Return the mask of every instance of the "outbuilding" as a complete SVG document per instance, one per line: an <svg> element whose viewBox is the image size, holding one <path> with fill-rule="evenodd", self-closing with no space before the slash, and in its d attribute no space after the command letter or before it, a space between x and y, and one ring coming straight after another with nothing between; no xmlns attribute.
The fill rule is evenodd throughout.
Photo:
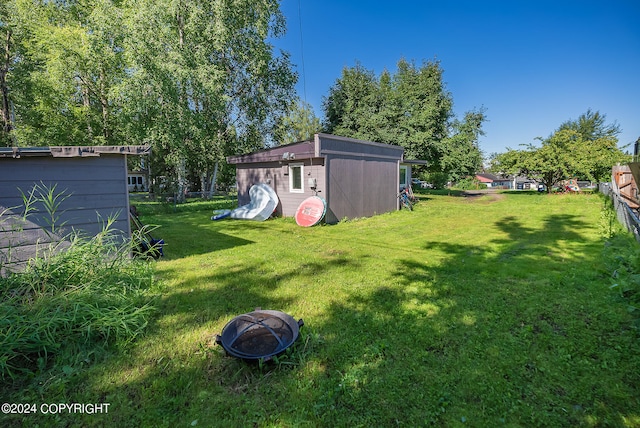
<svg viewBox="0 0 640 428"><path fill-rule="evenodd" d="M87 236L94 236L102 230L108 219L113 220L112 229L121 240L131 236L129 209L127 166L127 156L150 154L149 146L64 146L66 147L0 148L0 269L20 265L33 256L45 245L75 231ZM24 199L33 193L35 201L28 216L24 218Z"/></svg>
<svg viewBox="0 0 640 428"><path fill-rule="evenodd" d="M405 161L403 147L319 133L310 140L275 147L244 155L228 157L226 162L236 165L236 176L239 206L249 203L249 190L253 184L265 183L275 190L279 200L275 213L284 217L294 216L298 207L303 200L315 194L325 199L327 206L325 222L335 223L345 218L367 217L399 209L398 196L399 188L408 186L411 181L411 166L417 164L425 165L426 161Z"/></svg>

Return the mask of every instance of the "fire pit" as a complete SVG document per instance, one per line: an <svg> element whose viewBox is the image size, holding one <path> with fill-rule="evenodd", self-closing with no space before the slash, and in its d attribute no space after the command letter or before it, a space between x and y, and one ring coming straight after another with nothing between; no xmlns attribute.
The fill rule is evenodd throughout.
<svg viewBox="0 0 640 428"><path fill-rule="evenodd" d="M246 360L259 360L266 361L283 352L295 342L299 334L299 330L304 324L302 319L296 322L291 316L279 311L255 309L256 311L237 316L227 323L220 335L216 335L215 341L224 348L229 355Z"/></svg>

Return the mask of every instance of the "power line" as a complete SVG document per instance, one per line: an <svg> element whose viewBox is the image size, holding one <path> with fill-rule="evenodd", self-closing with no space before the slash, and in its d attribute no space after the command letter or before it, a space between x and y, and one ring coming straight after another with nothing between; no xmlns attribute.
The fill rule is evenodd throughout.
<svg viewBox="0 0 640 428"><path fill-rule="evenodd" d="M304 62L304 52L303 37L302 26L301 9L300 0L298 0L298 7L300 38L301 54L302 70L303 90L304 100L307 104L306 85L305 65Z"/></svg>

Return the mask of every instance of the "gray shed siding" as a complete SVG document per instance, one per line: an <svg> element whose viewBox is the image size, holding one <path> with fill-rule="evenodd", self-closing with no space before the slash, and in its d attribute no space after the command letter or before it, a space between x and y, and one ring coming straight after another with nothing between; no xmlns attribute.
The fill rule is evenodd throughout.
<svg viewBox="0 0 640 428"><path fill-rule="evenodd" d="M308 159L304 160L294 160L280 163L276 162L252 164L237 164L236 176L238 188L238 205L241 206L250 203L248 193L251 186L258 183L265 183L270 185L276 192L280 201L276 209L276 214L287 217L294 216L297 208L302 201L315 193L308 186L308 178L315 178L319 195L323 198L326 191L323 159ZM302 163L304 168L303 181L303 193L290 192L289 185L288 168L290 163Z"/></svg>
<svg viewBox="0 0 640 428"><path fill-rule="evenodd" d="M110 217L116 217L114 227L129 236L130 232L126 158L119 155L103 155L99 157L69 158L25 157L18 159L0 158L0 205L9 208L22 205L21 191L26 194L37 184L51 187L56 186L56 193L64 193L68 198L62 202L58 213L67 230L75 229L93 236L101 231L100 218L104 221ZM45 211L41 204L36 211L28 219L37 225L46 226Z"/></svg>
<svg viewBox="0 0 640 428"><path fill-rule="evenodd" d="M55 186L55 194L68 196L60 205L56 212L59 217L57 226L64 225L59 235L64 235L74 230L86 235L93 236L100 232L104 223L111 217L116 219L112 227L126 237L130 236L129 207L127 184L127 173L126 156L101 154L102 156L58 158L39 156L34 157L24 156L20 158L0 157L0 206L12 210L18 217L24 210L21 193L28 194L35 185L51 188ZM8 212L0 220L0 257L4 257L5 263L8 252L13 252L12 261L19 261L27 255L33 256L36 241L44 242L43 233L38 228L49 228L50 221L42 204L35 204L36 210L28 216L28 222L20 227L19 234L15 229L16 218L10 216Z"/></svg>
<svg viewBox="0 0 640 428"><path fill-rule="evenodd" d="M326 222L331 223L337 222L344 218L366 217L396 210L398 206L397 202L399 163L403 155L403 151L401 147L372 142L367 142L323 134L317 134L316 138L319 143L320 153L326 156L326 170L328 186L327 194L328 206L326 217Z"/></svg>
<svg viewBox="0 0 640 428"><path fill-rule="evenodd" d="M329 202L326 217L327 223L334 223L346 218L367 217L397 209L397 191L398 161L386 160L356 159L348 157L334 155L327 158L327 171L329 184L327 193Z"/></svg>

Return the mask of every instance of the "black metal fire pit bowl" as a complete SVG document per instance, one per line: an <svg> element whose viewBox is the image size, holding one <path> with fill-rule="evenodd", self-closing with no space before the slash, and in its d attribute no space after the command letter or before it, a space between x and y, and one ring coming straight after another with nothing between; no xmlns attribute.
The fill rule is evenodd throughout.
<svg viewBox="0 0 640 428"><path fill-rule="evenodd" d="M227 323L220 335L216 335L215 341L224 348L229 355L245 360L252 361L262 360L266 361L283 352L295 342L299 334L299 330L304 324L302 319L296 322L293 317L283 312L256 308L256 311L237 316Z"/></svg>

